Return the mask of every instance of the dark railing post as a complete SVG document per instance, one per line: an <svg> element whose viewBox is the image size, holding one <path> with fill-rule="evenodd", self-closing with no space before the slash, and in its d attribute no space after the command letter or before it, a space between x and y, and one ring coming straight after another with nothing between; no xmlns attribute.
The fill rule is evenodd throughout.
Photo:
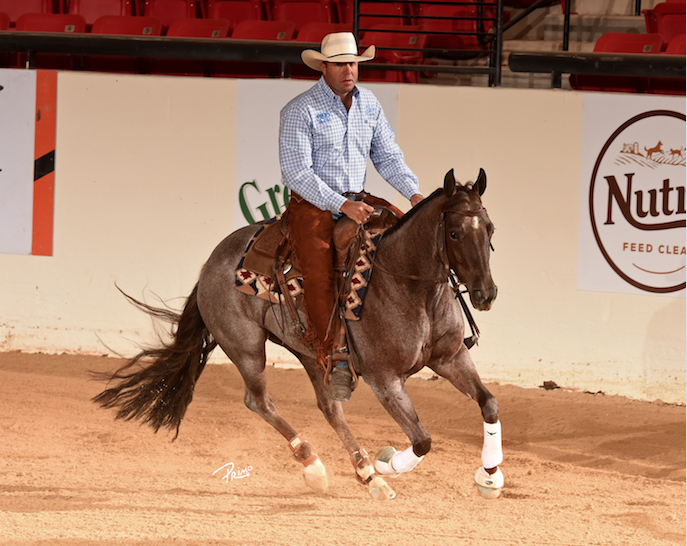
<svg viewBox="0 0 687 546"><path fill-rule="evenodd" d="M633 13L637 16L641 15L641 0L635 0L635 13Z"/></svg>
<svg viewBox="0 0 687 546"><path fill-rule="evenodd" d="M569 49L570 28L571 6L572 0L565 0L564 22L562 50L567 52ZM562 76L560 72L551 72L551 88L562 88Z"/></svg>
<svg viewBox="0 0 687 546"><path fill-rule="evenodd" d="M359 0L354 0L353 5L353 33L356 40L359 44Z"/></svg>
<svg viewBox="0 0 687 546"><path fill-rule="evenodd" d="M503 27L502 22L503 0L497 0L497 10L495 30L495 40L491 41L492 52L489 58L490 60L490 67L494 69L493 74L489 76L490 86L499 87L501 86L502 67L502 39Z"/></svg>

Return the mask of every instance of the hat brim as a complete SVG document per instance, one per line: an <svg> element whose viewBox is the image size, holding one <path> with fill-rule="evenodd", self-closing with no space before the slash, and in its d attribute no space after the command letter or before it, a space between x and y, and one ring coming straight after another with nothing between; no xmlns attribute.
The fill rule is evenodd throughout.
<svg viewBox="0 0 687 546"><path fill-rule="evenodd" d="M323 61L328 62L344 63L355 62L365 62L373 59L375 55L375 46L370 46L364 51L362 55L338 55L331 57L326 57L318 51L314 50L305 50L301 53L301 57L304 63L310 68L317 71L321 71L321 67L320 63Z"/></svg>

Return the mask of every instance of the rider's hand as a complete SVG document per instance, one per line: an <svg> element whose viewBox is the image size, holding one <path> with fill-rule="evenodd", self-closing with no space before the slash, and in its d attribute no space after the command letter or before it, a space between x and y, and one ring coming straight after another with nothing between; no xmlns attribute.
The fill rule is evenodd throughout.
<svg viewBox="0 0 687 546"><path fill-rule="evenodd" d="M420 194L414 194L410 199L411 206L414 207L424 199L424 196Z"/></svg>
<svg viewBox="0 0 687 546"><path fill-rule="evenodd" d="M353 201L347 200L340 208L341 212L353 220L358 224L362 224L368 221L371 215L374 211L373 207L361 201Z"/></svg>

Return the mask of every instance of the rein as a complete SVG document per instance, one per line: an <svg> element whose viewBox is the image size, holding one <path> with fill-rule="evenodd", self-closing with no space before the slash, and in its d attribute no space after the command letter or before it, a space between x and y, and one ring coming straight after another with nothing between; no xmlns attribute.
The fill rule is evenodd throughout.
<svg viewBox="0 0 687 546"><path fill-rule="evenodd" d="M450 213L454 213L469 217L477 217L486 213L486 207L481 207L480 209L472 211L453 210L445 211L442 215L439 230L443 235L439 240L440 252L444 267L445 274L439 278L429 278L408 274L393 272L382 267L376 260L376 255L373 261L373 268L392 276L420 282L434 283L449 282L456 298L459 302L466 317L472 333L472 337L467 337L463 340L465 345L469 349L478 343L480 332L466 302L462 295L468 291L460 291L460 285L463 284L452 269L448 258L447 247L447 241L448 233L446 232L445 221L446 214Z"/></svg>

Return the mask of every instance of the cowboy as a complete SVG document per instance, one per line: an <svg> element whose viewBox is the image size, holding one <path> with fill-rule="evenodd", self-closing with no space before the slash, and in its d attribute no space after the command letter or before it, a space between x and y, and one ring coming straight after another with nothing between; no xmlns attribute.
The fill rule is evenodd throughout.
<svg viewBox="0 0 687 546"><path fill-rule="evenodd" d="M283 183L291 190L291 196L287 211L289 232L304 279L305 306L310 326L317 338L302 340L312 343L317 350L317 362L320 367L327 370L327 357L332 354L334 334L332 327L336 304L332 234L336 221L344 215L363 225L375 209L355 196L364 190L367 159L371 159L379 174L414 206L422 200L417 178L407 166L379 102L369 90L355 86L358 80L358 63L374 59L375 47L370 45L361 56L352 32L327 34L321 44L321 51L305 50L301 56L307 66L322 73L320 80L309 90L290 101L281 111L279 150ZM345 401L351 398L352 376L348 363L342 361L334 366L328 383L329 395L335 400Z"/></svg>

